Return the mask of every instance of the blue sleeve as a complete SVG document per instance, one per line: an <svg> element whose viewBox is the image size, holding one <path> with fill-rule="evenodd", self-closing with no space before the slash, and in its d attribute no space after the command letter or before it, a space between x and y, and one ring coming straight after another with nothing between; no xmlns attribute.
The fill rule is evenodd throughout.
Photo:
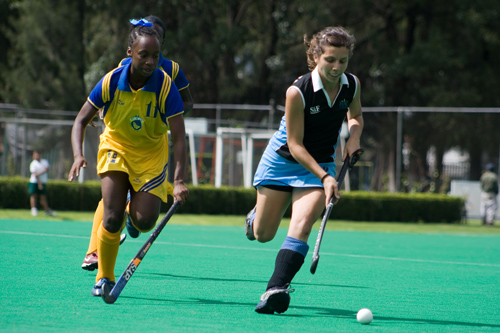
<svg viewBox="0 0 500 333"><path fill-rule="evenodd" d="M91 92L87 100L95 107L98 109L102 108L105 104L113 100L115 92L118 82L121 73L125 67L118 67L113 70L105 75L94 88Z"/></svg>
<svg viewBox="0 0 500 333"><path fill-rule="evenodd" d="M87 99L95 108L99 109L103 107L105 102L103 100L102 94L103 82L105 77L103 77L99 82L93 89Z"/></svg>
<svg viewBox="0 0 500 333"><path fill-rule="evenodd" d="M165 107L166 113L161 115L166 118L162 120L168 125L167 119L171 117L180 114L184 113L184 105L181 96L176 86L173 82L168 95L165 101Z"/></svg>
<svg viewBox="0 0 500 333"><path fill-rule="evenodd" d="M129 57L127 58L125 58L121 60L118 66L120 66L118 67L124 66L130 63L131 63L131 58Z"/></svg>
<svg viewBox="0 0 500 333"><path fill-rule="evenodd" d="M189 86L189 82L183 72L181 68L179 66L179 71L176 78L174 82L177 87L178 90L181 90L186 88Z"/></svg>
<svg viewBox="0 0 500 333"><path fill-rule="evenodd" d="M179 64L173 61L166 58L162 57L161 61L158 66L162 69L172 78L176 85L178 90L182 90L188 87L189 83Z"/></svg>

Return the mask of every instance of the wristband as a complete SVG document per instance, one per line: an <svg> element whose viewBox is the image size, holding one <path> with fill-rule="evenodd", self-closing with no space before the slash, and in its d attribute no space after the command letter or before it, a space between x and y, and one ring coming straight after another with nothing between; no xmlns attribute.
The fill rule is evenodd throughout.
<svg viewBox="0 0 500 333"><path fill-rule="evenodd" d="M330 174L326 173L321 179L321 183L323 183L326 177L330 176Z"/></svg>

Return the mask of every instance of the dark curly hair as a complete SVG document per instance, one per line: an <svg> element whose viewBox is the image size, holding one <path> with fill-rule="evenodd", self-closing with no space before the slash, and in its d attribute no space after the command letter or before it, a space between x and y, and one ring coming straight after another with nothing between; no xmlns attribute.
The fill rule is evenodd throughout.
<svg viewBox="0 0 500 333"><path fill-rule="evenodd" d="M307 48L306 52L307 56L308 66L311 71L317 66L314 60L314 56L318 57L325 52L323 46L328 45L338 47L346 47L349 51L349 57L351 57L353 53L355 42L355 37L349 33L347 29L343 27L328 27L313 35L311 39L307 35L304 35L304 43Z"/></svg>

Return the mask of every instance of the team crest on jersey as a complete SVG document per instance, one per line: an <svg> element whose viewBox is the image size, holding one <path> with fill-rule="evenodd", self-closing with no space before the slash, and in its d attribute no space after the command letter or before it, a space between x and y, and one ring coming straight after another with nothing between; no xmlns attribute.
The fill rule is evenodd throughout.
<svg viewBox="0 0 500 333"><path fill-rule="evenodd" d="M137 116L130 118L131 127L135 130L140 130L142 127L143 122L144 124L144 120L138 116Z"/></svg>
<svg viewBox="0 0 500 333"><path fill-rule="evenodd" d="M343 101L342 99L339 103L339 106L342 108L348 108L349 106L349 101L345 99Z"/></svg>
<svg viewBox="0 0 500 333"><path fill-rule="evenodd" d="M318 104L317 106L311 107L310 110L310 114L316 114L320 112L320 107Z"/></svg>

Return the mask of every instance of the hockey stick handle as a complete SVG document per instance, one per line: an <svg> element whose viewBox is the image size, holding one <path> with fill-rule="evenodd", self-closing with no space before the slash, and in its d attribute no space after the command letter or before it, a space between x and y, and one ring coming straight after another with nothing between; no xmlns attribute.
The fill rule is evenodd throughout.
<svg viewBox="0 0 500 333"><path fill-rule="evenodd" d="M150 248L153 243L161 232L172 216L176 211L180 205L179 201L175 201L169 210L155 229L149 237L145 244L141 248L122 274L117 282L111 291L109 295L115 302L135 271Z"/></svg>

